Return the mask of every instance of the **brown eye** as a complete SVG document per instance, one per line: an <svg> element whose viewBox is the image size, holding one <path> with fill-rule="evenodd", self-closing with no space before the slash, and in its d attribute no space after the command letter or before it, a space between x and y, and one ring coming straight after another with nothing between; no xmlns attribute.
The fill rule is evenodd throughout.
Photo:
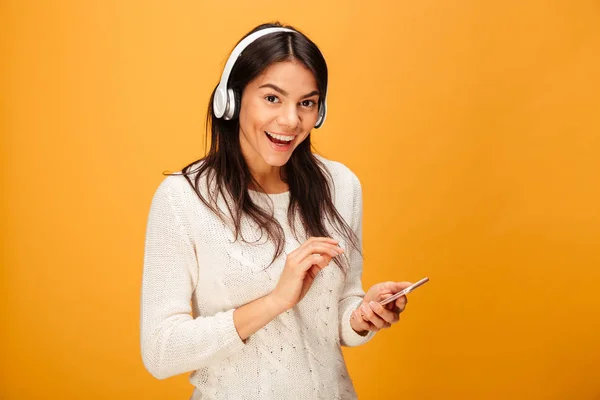
<svg viewBox="0 0 600 400"><path fill-rule="evenodd" d="M301 105L304 107L310 108L314 106L317 103L313 100L305 100L301 102Z"/></svg>
<svg viewBox="0 0 600 400"><path fill-rule="evenodd" d="M269 95L265 97L266 100L271 103L274 103L278 101L278 98L276 96L272 95Z"/></svg>

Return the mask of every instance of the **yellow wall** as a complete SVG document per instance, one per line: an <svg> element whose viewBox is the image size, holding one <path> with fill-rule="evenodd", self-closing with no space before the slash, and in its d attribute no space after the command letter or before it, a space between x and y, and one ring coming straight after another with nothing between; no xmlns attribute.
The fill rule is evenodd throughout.
<svg viewBox="0 0 600 400"><path fill-rule="evenodd" d="M192 391L185 374L160 382L144 371L139 350L139 296L145 228L150 199L165 170L174 170L201 156L205 108L229 50L241 35L258 23L278 19L303 29L323 50L331 69L328 120L314 136L320 153L351 166L363 183L365 204L365 288L382 280L415 280L428 275L432 281L412 295L401 323L363 347L344 350L360 399L599 399L600 391L600 31L598 2L549 0L488 2L478 0L435 2L419 1L321 2L86 1L4 1L0 7L1 50L2 202L2 307L0 395L1 399L185 399Z"/></svg>

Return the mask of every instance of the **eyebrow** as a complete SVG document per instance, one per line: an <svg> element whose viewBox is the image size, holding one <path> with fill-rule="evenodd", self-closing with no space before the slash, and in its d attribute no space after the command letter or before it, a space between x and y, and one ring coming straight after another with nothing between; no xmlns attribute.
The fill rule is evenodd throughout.
<svg viewBox="0 0 600 400"><path fill-rule="evenodd" d="M283 89L273 84L269 83L262 85L258 89L265 88L270 88L276 91L285 96L289 96L289 93ZM303 99L310 97L314 95L319 95L319 90L315 90L301 97Z"/></svg>

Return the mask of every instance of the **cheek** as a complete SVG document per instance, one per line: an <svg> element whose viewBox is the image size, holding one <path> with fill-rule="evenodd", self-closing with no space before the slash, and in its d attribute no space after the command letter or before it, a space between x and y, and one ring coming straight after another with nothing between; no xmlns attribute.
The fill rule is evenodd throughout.
<svg viewBox="0 0 600 400"><path fill-rule="evenodd" d="M253 131L260 131L272 121L276 117L269 108L255 103L251 103L242 107L240 111L240 124L249 134Z"/></svg>
<svg viewBox="0 0 600 400"><path fill-rule="evenodd" d="M301 140L297 142L299 144L305 140L308 136L314 127L318 118L318 116L319 115L310 113L310 114L304 116L302 120L302 127L301 125L302 136Z"/></svg>
<svg viewBox="0 0 600 400"><path fill-rule="evenodd" d="M256 110L256 106L250 103L246 102L242 102L240 111L239 116L240 125L246 127L249 125L253 125L257 114L258 114Z"/></svg>
<svg viewBox="0 0 600 400"><path fill-rule="evenodd" d="M314 128L315 125L318 119L318 111L312 111L314 112L307 113L303 119L303 130L309 131Z"/></svg>
<svg viewBox="0 0 600 400"><path fill-rule="evenodd" d="M297 141L295 147L301 146L299 145L304 142L307 138L310 133L310 130L303 132L301 137L300 140Z"/></svg>

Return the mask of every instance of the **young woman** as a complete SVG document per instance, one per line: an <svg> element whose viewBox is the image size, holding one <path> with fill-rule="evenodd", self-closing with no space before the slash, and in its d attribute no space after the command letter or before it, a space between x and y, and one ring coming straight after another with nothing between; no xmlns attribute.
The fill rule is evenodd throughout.
<svg viewBox="0 0 600 400"><path fill-rule="evenodd" d="M147 227L141 300L141 345L144 364L151 374L160 379L186 372L195 388L191 399L352 399L357 397L340 348L368 342L378 330L397 322L406 302L405 296L383 307L377 302L410 285L406 282L386 282L374 285L365 293L361 287L362 261L361 251L362 197L360 181L346 166L311 153L311 129L322 126L326 115L327 64L317 46L300 31L277 24L259 25L239 42L227 63L221 81L211 96L207 119L212 138L208 155L164 179L153 196Z"/></svg>

